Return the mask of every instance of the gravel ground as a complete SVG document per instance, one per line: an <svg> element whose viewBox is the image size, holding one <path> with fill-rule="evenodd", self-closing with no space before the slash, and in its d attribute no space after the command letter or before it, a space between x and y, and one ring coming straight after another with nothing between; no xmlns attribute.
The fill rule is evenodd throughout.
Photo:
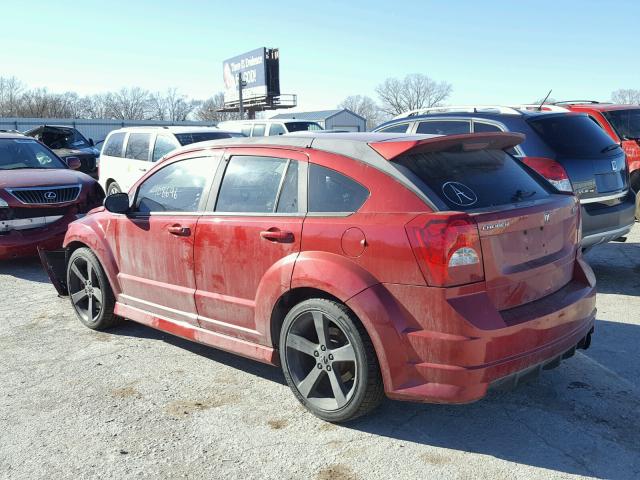
<svg viewBox="0 0 640 480"><path fill-rule="evenodd" d="M637 223L628 242L599 246L587 255L598 277L598 319L592 347L515 391L494 393L482 401L466 406L424 405L387 401L371 416L344 427L325 423L305 412L289 391L280 370L185 341L130 322L105 334L86 330L74 317L67 299L59 299L35 260L0 263L0 478L23 479L50 478L236 478L277 479L504 478L571 478L575 477L640 478L640 271L640 227Z"/></svg>

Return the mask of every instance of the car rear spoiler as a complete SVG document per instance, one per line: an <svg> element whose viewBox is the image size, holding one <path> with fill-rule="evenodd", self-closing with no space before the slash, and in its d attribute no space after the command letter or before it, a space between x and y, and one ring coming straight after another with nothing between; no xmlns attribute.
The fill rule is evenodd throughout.
<svg viewBox="0 0 640 480"><path fill-rule="evenodd" d="M514 147L524 141L525 135L518 133L497 132L495 133L482 133L441 136L436 136L428 138L419 138L414 136L408 139L400 137L389 140L369 143L369 146L387 160L392 160L404 154L409 154L456 150L467 151L491 149L496 150L505 150Z"/></svg>
<svg viewBox="0 0 640 480"><path fill-rule="evenodd" d="M68 290L66 282L66 272L68 260L68 253L66 249L46 251L39 247L38 248L38 253L42 266L49 277L59 296L68 296Z"/></svg>

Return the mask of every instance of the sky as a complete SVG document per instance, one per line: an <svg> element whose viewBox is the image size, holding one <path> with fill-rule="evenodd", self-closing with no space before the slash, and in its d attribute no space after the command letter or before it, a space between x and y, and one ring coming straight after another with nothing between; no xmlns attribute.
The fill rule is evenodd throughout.
<svg viewBox="0 0 640 480"><path fill-rule="evenodd" d="M503 104L529 102L545 96L550 88L554 99L588 99L607 100L616 88L640 88L640 4L637 0L604 2L588 0L487 1L356 1L287 2L246 0L235 2L195 1L50 1L30 0L27 7L16 1L2 1L0 8L0 76L16 76L30 87L45 87L52 92L75 91L84 95L136 86L157 92L174 86L191 98L204 99L223 89L222 61L262 46L280 49L281 92L298 94L299 110L334 109L346 96L361 94L376 98L375 87L389 77L402 77L413 72L451 83L454 91L447 104Z"/></svg>

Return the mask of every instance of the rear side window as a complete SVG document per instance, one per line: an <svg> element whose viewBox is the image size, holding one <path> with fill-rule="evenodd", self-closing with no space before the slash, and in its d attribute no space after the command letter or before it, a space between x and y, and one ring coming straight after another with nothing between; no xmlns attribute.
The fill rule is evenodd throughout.
<svg viewBox="0 0 640 480"><path fill-rule="evenodd" d="M178 147L176 141L171 137L167 135L157 135L155 145L153 153L152 158L154 162L158 160L168 153L172 151Z"/></svg>
<svg viewBox="0 0 640 480"><path fill-rule="evenodd" d="M275 212L277 197L288 162L284 159L269 157L245 156L233 156L229 161L224 174L215 210L219 212L258 213L271 213Z"/></svg>
<svg viewBox="0 0 640 480"><path fill-rule="evenodd" d="M269 135L271 136L282 135L286 133L287 133L282 124L275 123L270 126Z"/></svg>
<svg viewBox="0 0 640 480"><path fill-rule="evenodd" d="M122 152L125 133L113 133L108 139L102 150L102 154L109 156L118 157L122 157Z"/></svg>
<svg viewBox="0 0 640 480"><path fill-rule="evenodd" d="M266 125L264 124L255 124L253 129L252 136L264 136L265 134L265 129Z"/></svg>
<svg viewBox="0 0 640 480"><path fill-rule="evenodd" d="M310 164L309 169L309 181L308 190L309 212L324 213L344 213L357 211L363 204L369 196L369 192L365 187L346 176L334 170L326 168L316 164Z"/></svg>
<svg viewBox="0 0 640 480"><path fill-rule="evenodd" d="M179 142L181 146L189 145L194 143L207 141L228 138L232 136L230 133L224 132L191 132L187 133L176 133L175 136Z"/></svg>
<svg viewBox="0 0 640 480"><path fill-rule="evenodd" d="M425 134L450 135L471 133L470 121L429 121L419 123L416 133Z"/></svg>
<svg viewBox="0 0 640 480"><path fill-rule="evenodd" d="M252 127L251 124L246 124L242 125L240 132L244 135L248 137L249 136L251 136L251 131Z"/></svg>
<svg viewBox="0 0 640 480"><path fill-rule="evenodd" d="M393 162L427 197L435 195L452 210L463 211L547 198L549 194L546 187L531 176L513 157L501 150L482 150L467 152L435 152L404 155Z"/></svg>
<svg viewBox="0 0 640 480"><path fill-rule="evenodd" d="M402 123L404 124L399 124L390 126L379 130L379 132L396 133L406 133L408 129L409 125L408 123Z"/></svg>
<svg viewBox="0 0 640 480"><path fill-rule="evenodd" d="M568 115L556 115L529 120L529 123L534 130L559 156L597 156L614 143L605 131L596 124L586 115L566 114Z"/></svg>
<svg viewBox="0 0 640 480"><path fill-rule="evenodd" d="M492 124L480 122L475 122L474 121L473 126L474 133L498 132L502 132L502 130L497 126Z"/></svg>
<svg viewBox="0 0 640 480"><path fill-rule="evenodd" d="M314 122L287 122L286 125L288 132L309 131L318 131L323 129L318 123Z"/></svg>
<svg viewBox="0 0 640 480"><path fill-rule="evenodd" d="M150 134L133 133L129 135L125 154L125 158L147 161L149 158Z"/></svg>

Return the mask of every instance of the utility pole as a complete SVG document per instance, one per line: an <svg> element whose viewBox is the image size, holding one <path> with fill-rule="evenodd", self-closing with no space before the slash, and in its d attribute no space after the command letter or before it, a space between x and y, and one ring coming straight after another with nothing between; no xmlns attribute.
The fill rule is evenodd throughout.
<svg viewBox="0 0 640 480"><path fill-rule="evenodd" d="M238 79L239 101L239 110L240 118L244 120L244 115L243 94L243 88L246 84L242 79L242 75L240 71L238 74Z"/></svg>

